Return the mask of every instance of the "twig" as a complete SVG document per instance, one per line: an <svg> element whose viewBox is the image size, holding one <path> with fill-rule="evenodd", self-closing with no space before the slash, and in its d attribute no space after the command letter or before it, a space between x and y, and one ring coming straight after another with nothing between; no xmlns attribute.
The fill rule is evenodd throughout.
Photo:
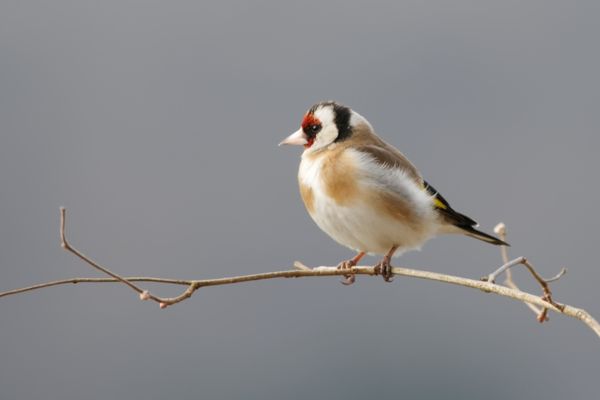
<svg viewBox="0 0 600 400"><path fill-rule="evenodd" d="M117 279L113 278L72 278L68 279L47 282L17 289L7 291L0 293L0 298L8 296L44 288L69 284L90 283L110 283L121 282ZM161 278L147 277L125 277L124 279L130 282L147 282L180 285L189 285L191 281L183 280Z"/></svg>
<svg viewBox="0 0 600 400"><path fill-rule="evenodd" d="M115 273L104 267L98 264L71 246L68 241L66 237L66 210L63 206L60 209L61 216L60 227L60 231L61 247L67 251L72 253L96 269L102 272L127 285L139 293L144 292L141 288Z"/></svg>
<svg viewBox="0 0 600 400"><path fill-rule="evenodd" d="M507 229L505 224L501 222L495 226L494 231L500 238L501 240L506 241L507 233ZM506 271L505 285L516 290L520 290L521 289L517 286L512 277L512 272L509 268ZM542 309L540 309L533 304L525 303L528 308L534 312L538 321L542 313ZM506 246L500 246L500 250L502 259L505 264L508 263L508 250ZM541 322L545 322L548 318L547 317Z"/></svg>
<svg viewBox="0 0 600 400"><path fill-rule="evenodd" d="M310 268L299 262L295 262L296 269L230 277L213 279L195 280L181 280L146 277L122 277L95 262L71 246L67 240L65 232L66 212L63 207L61 211L61 245L68 251L72 253L96 269L110 276L112 278L76 278L44 283L0 293L0 297L16 294L47 287L75 283L83 283L116 282L125 284L137 292L143 300L152 300L158 303L163 308L182 301L192 296L195 291L202 287L226 285L247 282L280 278L290 278L336 276L351 274L360 275L376 275L375 267L369 266L356 266L349 269L339 269L335 266L325 266ZM533 306L537 306L544 310L548 310L580 320L600 337L600 324L585 310L571 306L556 303L551 299L549 289L548 294L541 297L512 288L490 282L465 278L422 270L396 267L391 270L395 275L442 282L477 289L487 293L492 293L517 300ZM152 282L187 286L186 290L176 297L166 298L155 296L132 282ZM530 264L527 268L542 280ZM505 272L509 272L508 260L503 267ZM523 257L520 263L529 263ZM492 275L496 276L502 272L496 271Z"/></svg>
<svg viewBox="0 0 600 400"><path fill-rule="evenodd" d="M547 283L551 283L557 281L563 276L567 273L567 268L565 268L563 267L554 277L545 279L546 284Z"/></svg>
<svg viewBox="0 0 600 400"><path fill-rule="evenodd" d="M520 257L508 262L507 262L495 271L488 275L484 280L488 282L495 283L496 278L500 275L505 272L508 274L509 273L509 269L516 265L521 264L522 264L525 259L524 257Z"/></svg>
<svg viewBox="0 0 600 400"><path fill-rule="evenodd" d="M123 283L128 286L139 294L140 299L145 300L152 300L159 303L160 307L164 308L168 306L182 301L190 297L197 288L194 288L194 282L188 283L188 288L183 293L176 297L170 298L163 298L156 296L136 285L126 278L121 276L102 266L73 247L68 241L66 235L66 208L61 206L60 211L61 218L60 221L60 233L61 247L67 251L73 254L94 268L110 276L116 280Z"/></svg>
<svg viewBox="0 0 600 400"><path fill-rule="evenodd" d="M548 283L556 281L566 274L567 269L563 267L558 274L549 279L545 279L540 276L530 262L524 256L508 262L508 254L506 246L501 246L501 256L505 264L487 277L487 281L494 282L497 276L505 272L506 276L505 285L514 289L520 290L512 277L511 268L517 265L524 265L542 288L543 294L542 298L560 308L562 306L553 301L551 292ZM542 323L548 320L547 313L548 311L546 307L539 308L532 304L526 303L529 308L535 313L539 322ZM500 223L494 228L494 232L499 236L501 240L506 241L507 229L505 223Z"/></svg>

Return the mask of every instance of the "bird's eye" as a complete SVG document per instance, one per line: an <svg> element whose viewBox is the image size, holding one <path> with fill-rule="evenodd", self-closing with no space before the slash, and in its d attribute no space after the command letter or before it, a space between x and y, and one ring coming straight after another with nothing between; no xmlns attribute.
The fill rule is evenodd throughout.
<svg viewBox="0 0 600 400"><path fill-rule="evenodd" d="M315 134L319 132L321 129L321 125L315 124L314 124L310 126L310 129L311 133Z"/></svg>

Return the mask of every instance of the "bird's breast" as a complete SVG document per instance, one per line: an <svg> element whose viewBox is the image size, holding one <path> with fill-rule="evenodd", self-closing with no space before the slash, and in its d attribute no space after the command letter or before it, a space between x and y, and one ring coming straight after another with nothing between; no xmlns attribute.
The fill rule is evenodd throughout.
<svg viewBox="0 0 600 400"><path fill-rule="evenodd" d="M299 182L301 195L309 212L314 212L316 197L324 197L328 200L339 206L347 206L355 202L360 194L356 162L347 153L341 152L330 152L318 157L303 157L299 170Z"/></svg>

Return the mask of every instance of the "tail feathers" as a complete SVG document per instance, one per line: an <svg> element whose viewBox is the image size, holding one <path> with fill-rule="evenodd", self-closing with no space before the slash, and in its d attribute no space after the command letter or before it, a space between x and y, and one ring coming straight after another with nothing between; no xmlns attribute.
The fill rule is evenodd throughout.
<svg viewBox="0 0 600 400"><path fill-rule="evenodd" d="M435 188L425 181L423 181L424 190L425 190L432 196L435 209L442 217L445 223L444 231L454 233L458 232L495 245L511 246L509 244L493 236L475 229L477 222L465 215L454 210L444 198Z"/></svg>
<svg viewBox="0 0 600 400"><path fill-rule="evenodd" d="M466 225L459 226L455 226L460 229L462 233L469 236L495 245L509 246L511 245L493 236L483 232L476 229L472 226Z"/></svg>

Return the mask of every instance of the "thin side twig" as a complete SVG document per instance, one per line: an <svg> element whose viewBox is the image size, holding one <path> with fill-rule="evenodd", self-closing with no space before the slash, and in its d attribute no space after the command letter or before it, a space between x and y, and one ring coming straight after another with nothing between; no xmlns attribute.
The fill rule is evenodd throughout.
<svg viewBox="0 0 600 400"><path fill-rule="evenodd" d="M60 233L61 247L67 251L73 254L94 268L120 282L128 286L139 294L140 299L145 300L152 300L159 303L160 307L164 308L168 306L182 301L190 297L195 290L197 290L193 281L188 283L188 287L181 295L171 298L162 298L154 295L135 284L130 280L115 273L91 259L72 246L67 239L66 232L66 207L60 207Z"/></svg>
<svg viewBox="0 0 600 400"><path fill-rule="evenodd" d="M542 288L543 294L542 298L552 304L559 308L563 306L553 301L548 282L549 283L558 280L566 273L566 269L564 268L555 276L553 278L547 279L542 278L537 272L531 263L524 257L519 257L505 264L492 273L481 279L495 284L495 278L503 273L508 273L512 267L519 265L523 265L540 285ZM547 308L543 308L540 310L536 307L530 304L529 304L536 313L539 322L544 322L548 320L547 315ZM518 289L517 285L513 282L512 274L509 281L507 277L507 283L511 285L514 289Z"/></svg>
<svg viewBox="0 0 600 400"><path fill-rule="evenodd" d="M503 273L507 273L506 274L510 273L510 268L514 267L514 266L522 263L526 259L523 257L519 257L517 258L507 262L496 270L483 279L482 277L482 279L492 283L496 283L496 278Z"/></svg>
<svg viewBox="0 0 600 400"><path fill-rule="evenodd" d="M540 285L543 292L543 299L556 306L560 307L561 305L553 301L551 292L548 283L556 281L566 274L567 269L563 267L558 274L549 279L545 279L539 275L529 260L524 257L520 257L508 262L508 252L506 246L500 246L502 259L505 264L488 276L486 280L494 282L496 277L504 273L506 274L505 285L514 289L520 290L518 286L514 281L512 275L511 268L517 265L523 265ZM542 323L548 320L547 314L549 310L545 307L539 308L532 304L525 303L536 315L538 321ZM494 228L494 232L499 236L501 240L506 241L507 233L507 229L505 223L500 223Z"/></svg>
<svg viewBox="0 0 600 400"><path fill-rule="evenodd" d="M66 210L63 206L60 209L61 214L60 227L60 233L61 247L67 251L75 255L96 269L127 285L137 292L141 294L144 290L126 279L111 271L107 268L100 265L92 260L76 249L71 246L68 241L66 235Z"/></svg>
<svg viewBox="0 0 600 400"><path fill-rule="evenodd" d="M47 282L7 291L0 293L0 298L8 296L31 291L50 287L70 284L89 283L111 283L120 282L120 280L113 278L90 278L78 277L76 278L72 278ZM148 277L125 277L124 279L130 282L146 282L167 284L180 285L189 285L192 281L175 279Z"/></svg>

